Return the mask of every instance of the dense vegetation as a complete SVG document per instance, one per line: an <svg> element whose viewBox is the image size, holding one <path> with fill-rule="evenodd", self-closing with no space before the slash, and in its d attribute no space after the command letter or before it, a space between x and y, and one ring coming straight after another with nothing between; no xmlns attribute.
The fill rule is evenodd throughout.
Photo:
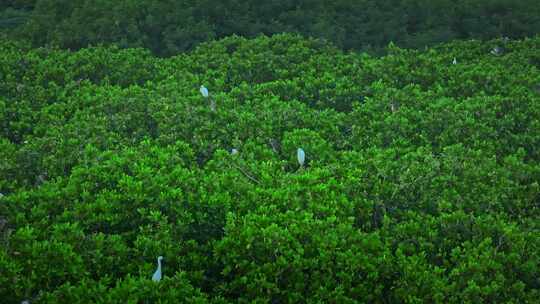
<svg viewBox="0 0 540 304"><path fill-rule="evenodd" d="M24 299L45 303L140 303L144 302L283 303L301 302L364 303L534 303L540 294L540 37L522 40L458 41L419 51L390 47L387 55L378 59L365 54L345 53L325 43L287 34L248 40L235 36L199 46L192 52L165 59L153 56L149 50L94 46L74 52L52 48L35 48L5 40L0 45L0 298L5 303L19 303ZM157 283L150 281L158 255L164 256L163 280ZM214 112L199 91L200 84L207 86L218 107ZM304 148L308 162L304 169L297 166L296 148Z"/></svg>
<svg viewBox="0 0 540 304"><path fill-rule="evenodd" d="M506 36L513 39L540 34L540 6L537 0L484 0L480 1L460 0L286 0L261 1L255 0L183 0L7 0L0 3L0 26L13 37L25 38L36 47L52 44L65 48L77 49L91 45L115 43L121 47L144 47L152 50L155 55L170 56L192 48L202 42L229 36L233 34L249 37L286 32L294 32L307 36L327 39L341 48L367 51L379 54L391 41L402 47L419 48L456 39L490 39Z"/></svg>

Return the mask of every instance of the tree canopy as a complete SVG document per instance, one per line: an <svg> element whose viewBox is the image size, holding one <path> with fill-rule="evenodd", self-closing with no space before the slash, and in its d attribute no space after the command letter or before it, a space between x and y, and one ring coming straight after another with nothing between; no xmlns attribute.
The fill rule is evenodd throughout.
<svg viewBox="0 0 540 304"><path fill-rule="evenodd" d="M422 303L535 303L540 295L540 38L456 41L421 50L408 50L391 45L383 57L342 51L324 41L285 34L251 39L236 36L198 45L193 51L162 59L146 49L98 46L69 51L52 46L35 48L26 43L2 40L0 50L0 298L5 302L75 303L178 302L213 303ZM83 22L99 18L105 23L118 21L91 9L112 6L103 11L123 17L114 7L121 4L123 13L140 11L137 1L83 1L37 1L36 12L45 8L87 25L88 35L71 37L91 40L68 42L78 47L102 38L99 33L128 38L126 45L148 43L151 36L138 36L139 24L129 14L118 22L133 22L133 36ZM151 280L157 256L163 256L162 280L158 283ZM50 37L79 29L61 21ZM210 16L219 9L208 6L189 14ZM215 112L199 90L203 84L216 104ZM305 152L305 163L301 168L296 155L299 147ZM154 23L167 22L168 15L155 14ZM270 12L275 8L269 4L258 9ZM378 5L392 7L392 1L382 1ZM300 1L290 11L303 10ZM161 6L146 8L159 13ZM211 23L202 22L200 32Z"/></svg>
<svg viewBox="0 0 540 304"><path fill-rule="evenodd" d="M238 0L208 1L175 0L12 0L3 2L0 8L6 10L0 16L0 28L5 28L14 37L27 39L34 46L53 44L63 48L78 49L97 44L115 44L121 47L146 47L158 56L171 56L190 49L203 42L226 37L234 34L246 37L292 32L311 37L326 39L342 49L364 51L380 54L390 41L407 48L422 48L455 39L480 39L487 40L506 36L513 39L529 37L540 33L540 7L537 0L492 0L480 1L458 0L333 0L276 0L272 1Z"/></svg>

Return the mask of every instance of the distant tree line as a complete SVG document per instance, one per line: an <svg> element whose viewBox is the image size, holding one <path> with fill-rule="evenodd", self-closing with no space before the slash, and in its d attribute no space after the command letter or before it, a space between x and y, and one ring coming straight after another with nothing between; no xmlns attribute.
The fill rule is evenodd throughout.
<svg viewBox="0 0 540 304"><path fill-rule="evenodd" d="M482 1L454 0L280 0L262 2L253 0L117 0L7 0L0 3L0 30L10 36L25 39L35 46L54 44L64 48L76 49L97 44L116 44L122 47L143 47L151 49L156 55L167 56L191 49L199 43L234 34L249 37L286 32L293 32L308 36L325 39L346 50L359 50L377 53L386 47L389 41L406 48L419 48L456 39L489 39L505 36L515 39L540 33L540 3L536 0L486 0Z"/></svg>

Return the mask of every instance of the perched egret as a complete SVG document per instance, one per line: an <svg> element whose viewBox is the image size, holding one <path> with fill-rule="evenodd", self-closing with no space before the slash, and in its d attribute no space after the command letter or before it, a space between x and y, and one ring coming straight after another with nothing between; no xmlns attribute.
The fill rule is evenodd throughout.
<svg viewBox="0 0 540 304"><path fill-rule="evenodd" d="M201 84L200 91L203 96L203 97L207 98L209 97L209 93L207 88L203 85L202 86Z"/></svg>
<svg viewBox="0 0 540 304"><path fill-rule="evenodd" d="M45 174L41 174L37 176L37 179L40 184L42 184L46 182L46 176Z"/></svg>
<svg viewBox="0 0 540 304"><path fill-rule="evenodd" d="M495 55L497 56L502 54L502 49L499 47L497 46L491 50L491 54Z"/></svg>
<svg viewBox="0 0 540 304"><path fill-rule="evenodd" d="M278 154L280 149L280 145L278 141L276 139L272 138L271 140L270 138L270 145L273 151L273 152Z"/></svg>
<svg viewBox="0 0 540 304"><path fill-rule="evenodd" d="M454 57L452 63L454 65L458 64L457 63L457 61L456 57Z"/></svg>
<svg viewBox="0 0 540 304"><path fill-rule="evenodd" d="M238 150L236 148L232 148L231 151L231 155L235 155L238 154Z"/></svg>
<svg viewBox="0 0 540 304"><path fill-rule="evenodd" d="M298 163L299 163L301 167L303 167L305 162L305 153L303 149L302 148L298 148L297 151L297 155Z"/></svg>
<svg viewBox="0 0 540 304"><path fill-rule="evenodd" d="M158 265L157 269L154 274L153 273L152 280L155 282L159 282L161 280L162 276L161 266L161 262L163 258L162 256L157 257Z"/></svg>

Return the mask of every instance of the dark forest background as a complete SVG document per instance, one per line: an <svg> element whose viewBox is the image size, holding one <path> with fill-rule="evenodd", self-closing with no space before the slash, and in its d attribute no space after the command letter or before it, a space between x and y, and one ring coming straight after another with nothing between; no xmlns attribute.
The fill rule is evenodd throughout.
<svg viewBox="0 0 540 304"><path fill-rule="evenodd" d="M222 38L234 34L246 37L252 37L262 34L269 35L285 32L293 32L312 37L326 39L344 50L357 50L380 54L390 41L401 47L420 48L457 39L490 39L504 37L515 39L534 35L540 32L540 7L537 0L485 0L481 1L457 0L291 0L256 1L252 0L225 0L221 1L203 0L118 0L7 0L0 3L0 28L5 35L24 40L36 47L51 44L75 50L91 45L102 44L116 44L122 47L144 47L152 50L155 55L168 56L192 49L201 42Z"/></svg>

